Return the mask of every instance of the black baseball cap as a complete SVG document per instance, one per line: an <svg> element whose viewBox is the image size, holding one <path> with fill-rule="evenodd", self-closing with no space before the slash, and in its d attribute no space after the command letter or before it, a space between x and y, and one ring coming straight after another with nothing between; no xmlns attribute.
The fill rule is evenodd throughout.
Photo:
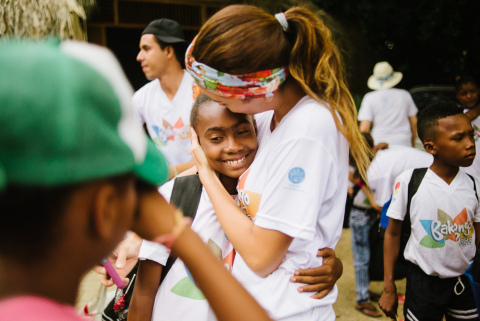
<svg viewBox="0 0 480 321"><path fill-rule="evenodd" d="M162 18L150 22L148 26L143 30L142 35L148 34L152 34L156 36L158 40L164 43L170 44L177 43L186 43L185 37L183 32L179 23L170 19Z"/></svg>

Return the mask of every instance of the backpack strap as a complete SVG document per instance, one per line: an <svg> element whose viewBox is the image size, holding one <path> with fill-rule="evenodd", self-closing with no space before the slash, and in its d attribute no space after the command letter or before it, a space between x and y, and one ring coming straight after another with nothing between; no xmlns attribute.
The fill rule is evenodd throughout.
<svg viewBox="0 0 480 321"><path fill-rule="evenodd" d="M411 201L413 197L416 193L428 169L429 168L417 168L413 170L413 172L410 181L408 185L408 196L407 201L406 214L402 226L402 238L406 237L407 241L411 233L410 209L411 205Z"/></svg>
<svg viewBox="0 0 480 321"><path fill-rule="evenodd" d="M202 185L198 173L193 175L177 177L175 177L170 202L183 211L184 215L194 219L197 211L202 191ZM162 269L161 278L160 283L161 283L176 260L178 258L171 254L168 259L166 265Z"/></svg>
<svg viewBox="0 0 480 321"><path fill-rule="evenodd" d="M467 173L468 177L469 176L473 183L473 186L475 194L477 201L478 202L479 200L476 187L476 182L474 178L474 177Z"/></svg>

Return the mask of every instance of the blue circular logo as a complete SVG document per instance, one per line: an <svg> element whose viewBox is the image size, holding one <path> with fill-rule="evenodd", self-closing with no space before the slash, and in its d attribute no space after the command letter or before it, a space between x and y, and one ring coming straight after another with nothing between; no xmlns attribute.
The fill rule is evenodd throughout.
<svg viewBox="0 0 480 321"><path fill-rule="evenodd" d="M288 175L291 182L295 184L298 184L304 181L305 177L305 171L301 168L298 167L291 169Z"/></svg>

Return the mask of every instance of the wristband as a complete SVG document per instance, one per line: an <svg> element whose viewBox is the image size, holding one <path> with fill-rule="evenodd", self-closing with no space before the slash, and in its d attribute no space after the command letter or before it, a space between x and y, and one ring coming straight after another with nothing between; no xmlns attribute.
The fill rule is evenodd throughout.
<svg viewBox="0 0 480 321"><path fill-rule="evenodd" d="M174 170L174 177L176 177L178 175L176 167L176 165L172 165Z"/></svg>

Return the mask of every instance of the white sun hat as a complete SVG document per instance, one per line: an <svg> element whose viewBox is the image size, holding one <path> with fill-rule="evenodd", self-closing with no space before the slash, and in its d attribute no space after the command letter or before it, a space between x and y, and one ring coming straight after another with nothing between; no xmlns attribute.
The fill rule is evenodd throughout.
<svg viewBox="0 0 480 321"><path fill-rule="evenodd" d="M404 75L400 72L394 72L392 66L388 62L384 61L382 62L378 62L375 66L373 70L373 75L369 77L367 84L369 88L374 90L381 89L386 89L391 88L398 84L402 79Z"/></svg>

